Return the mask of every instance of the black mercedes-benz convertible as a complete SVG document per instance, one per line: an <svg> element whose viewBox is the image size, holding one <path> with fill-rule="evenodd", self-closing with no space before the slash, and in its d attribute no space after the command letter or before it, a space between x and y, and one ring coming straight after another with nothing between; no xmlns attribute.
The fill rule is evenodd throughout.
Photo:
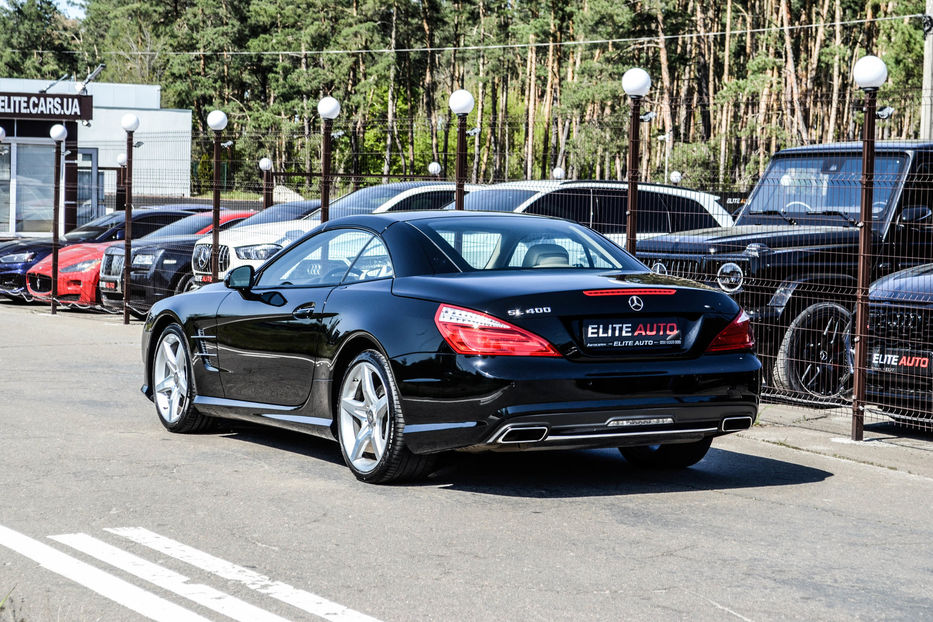
<svg viewBox="0 0 933 622"><path fill-rule="evenodd" d="M255 271L250 265L233 270L224 282L160 301L150 311L143 334L144 392L154 403L162 424L174 433L205 430L216 417L244 419L299 430L337 440L349 469L361 480L376 483L421 477L430 472L436 455L447 450L513 450L618 447L627 460L639 466L687 467L702 459L716 436L749 428L757 417L760 367L747 314L724 293L678 278L655 274L624 251L591 230L568 221L527 215L447 211L361 215L337 219L315 229Z"/></svg>

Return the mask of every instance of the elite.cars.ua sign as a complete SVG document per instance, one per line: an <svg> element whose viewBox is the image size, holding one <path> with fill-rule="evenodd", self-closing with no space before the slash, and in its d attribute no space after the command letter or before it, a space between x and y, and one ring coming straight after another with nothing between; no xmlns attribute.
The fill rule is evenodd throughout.
<svg viewBox="0 0 933 622"><path fill-rule="evenodd" d="M0 118L10 118L44 120L92 120L92 96L86 95L10 93L0 93Z"/></svg>

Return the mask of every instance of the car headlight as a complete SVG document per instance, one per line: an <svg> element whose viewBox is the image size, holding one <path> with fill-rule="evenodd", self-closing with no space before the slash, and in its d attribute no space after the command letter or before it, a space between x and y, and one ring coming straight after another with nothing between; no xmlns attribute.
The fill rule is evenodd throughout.
<svg viewBox="0 0 933 622"><path fill-rule="evenodd" d="M8 254L0 257L0 263L21 263L28 262L34 259L37 254L33 252L20 253Z"/></svg>
<svg viewBox="0 0 933 622"><path fill-rule="evenodd" d="M155 255L151 254L138 254L133 257L132 264L133 267L148 267L152 266L155 260Z"/></svg>
<svg viewBox="0 0 933 622"><path fill-rule="evenodd" d="M247 246L238 247L235 249L238 258L245 260L265 260L276 254L282 247L276 244L258 244Z"/></svg>
<svg viewBox="0 0 933 622"><path fill-rule="evenodd" d="M739 265L731 262L721 265L717 273L716 281L720 288L727 293L733 293L741 289L744 281L744 273Z"/></svg>
<svg viewBox="0 0 933 622"><path fill-rule="evenodd" d="M65 273L85 272L100 265L100 259L95 259L93 260L87 260L61 268L60 272Z"/></svg>

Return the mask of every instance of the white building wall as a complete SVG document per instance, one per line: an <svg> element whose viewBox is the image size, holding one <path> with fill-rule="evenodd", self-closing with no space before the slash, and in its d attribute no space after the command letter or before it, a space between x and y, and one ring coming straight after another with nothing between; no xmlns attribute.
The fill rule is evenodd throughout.
<svg viewBox="0 0 933 622"><path fill-rule="evenodd" d="M134 142L143 142L140 147L135 148L133 155L133 196L161 196L190 197L191 180L191 110L106 108L97 107L95 98L94 119L89 127L79 125L79 144L81 148L98 148L98 167L117 167L117 156L126 151L126 135L121 126L122 116L128 112L136 114L140 121L139 129L134 133ZM115 192L115 175L105 175L105 193L110 194Z"/></svg>

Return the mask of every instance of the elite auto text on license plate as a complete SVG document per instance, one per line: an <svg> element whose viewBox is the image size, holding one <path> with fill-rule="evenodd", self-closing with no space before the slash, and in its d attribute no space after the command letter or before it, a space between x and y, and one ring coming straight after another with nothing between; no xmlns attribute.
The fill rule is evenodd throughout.
<svg viewBox="0 0 933 622"><path fill-rule="evenodd" d="M584 345L590 349L613 349L670 347L682 345L683 337L678 320L671 318L656 318L637 320L588 320L583 322L583 333Z"/></svg>

